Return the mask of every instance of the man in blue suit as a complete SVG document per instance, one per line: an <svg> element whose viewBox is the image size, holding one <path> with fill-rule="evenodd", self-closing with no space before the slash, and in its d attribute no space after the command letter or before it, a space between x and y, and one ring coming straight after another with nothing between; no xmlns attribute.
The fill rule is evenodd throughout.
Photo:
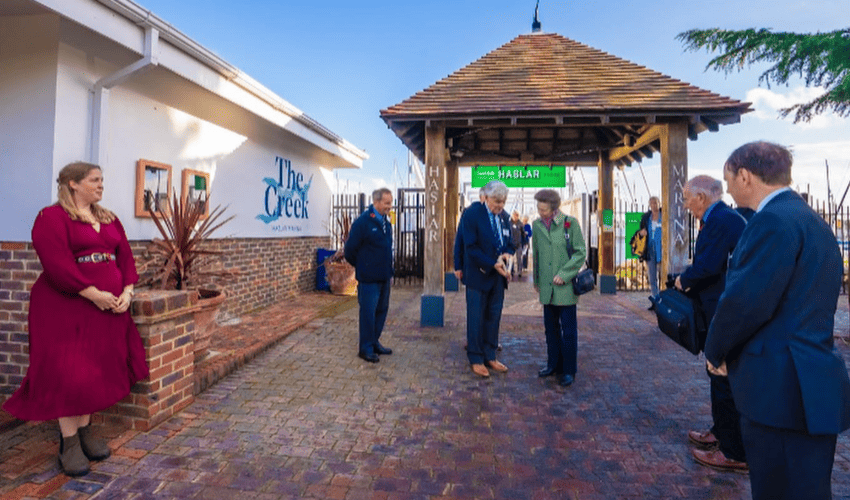
<svg viewBox="0 0 850 500"><path fill-rule="evenodd" d="M726 285L708 332L705 348L708 370L717 375L728 375L741 420L741 430L749 466L753 498L758 499L831 499L831 476L838 433L850 428L850 381L844 361L834 352L833 337L834 316L843 273L843 261L834 235L828 225L790 188L792 155L785 147L765 142L753 142L740 147L731 154L724 168L724 177L735 203L757 211L746 226L728 267Z"/></svg>
<svg viewBox="0 0 850 500"><path fill-rule="evenodd" d="M379 341L388 312L391 283L393 274L392 229L389 219L389 213L392 207L392 192L387 188L379 188L372 193L373 204L356 219L352 225L344 250L345 259L355 267L355 276L358 282L359 322L359 345L358 356L368 362L377 363L380 355L392 355L392 350L382 345Z"/></svg>
<svg viewBox="0 0 850 500"><path fill-rule="evenodd" d="M701 174L689 180L683 190L684 205L701 223L694 250L693 263L676 280L675 287L699 298L707 325L714 316L718 301L724 289L727 263L746 225L745 219L721 200L723 193L722 181ZM689 431L688 438L693 443L705 450L696 449L691 452L698 463L720 470L747 471L746 457L740 431L740 417L736 408L728 378L709 373L710 383L710 394L713 424L712 429L705 431Z"/></svg>
<svg viewBox="0 0 850 500"><path fill-rule="evenodd" d="M505 291L509 278L507 262L514 249L511 242L509 220L503 210L508 192L506 185L499 181L490 181L482 190L484 202L480 204L472 204L465 212L461 219L461 226L463 246L463 277L466 287L467 313L467 354L473 372L480 377L489 377L488 368L503 374L509 368L495 359L498 345L498 334Z"/></svg>

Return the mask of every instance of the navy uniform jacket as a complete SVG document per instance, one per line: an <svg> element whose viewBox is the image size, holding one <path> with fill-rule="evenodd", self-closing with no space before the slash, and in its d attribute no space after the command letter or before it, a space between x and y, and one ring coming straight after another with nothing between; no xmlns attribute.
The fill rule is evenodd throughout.
<svg viewBox="0 0 850 500"><path fill-rule="evenodd" d="M705 347L705 356L715 367L726 361L735 403L741 414L756 422L778 428L806 431L810 434L837 434L850 427L850 382L844 362L833 350L834 316L843 273L843 261L834 235L823 219L814 212L796 192L788 191L778 195L749 220L729 264L725 290L720 299L714 319L710 326Z"/></svg>
<svg viewBox="0 0 850 500"><path fill-rule="evenodd" d="M464 247L463 262L463 275L466 286L483 291L488 291L497 285L507 287L507 280L494 269L498 256L504 253L513 254L515 250L511 241L509 219L504 210L499 215L501 223L503 245L500 247L492 228L486 204L482 203L473 203L466 210L461 219L462 238Z"/></svg>
<svg viewBox="0 0 850 500"><path fill-rule="evenodd" d="M693 264L680 274L680 281L683 289L690 289L688 293L696 293L700 299L707 322L711 322L719 299L725 287L725 278L729 257L734 250L746 225L745 219L737 212L720 200L714 207L709 214L698 235L694 251Z"/></svg>
<svg viewBox="0 0 850 500"><path fill-rule="evenodd" d="M392 232L392 228L387 215L384 225L379 221L371 204L370 207L354 221L344 248L345 259L355 267L355 276L358 282L369 283L388 281L393 275Z"/></svg>

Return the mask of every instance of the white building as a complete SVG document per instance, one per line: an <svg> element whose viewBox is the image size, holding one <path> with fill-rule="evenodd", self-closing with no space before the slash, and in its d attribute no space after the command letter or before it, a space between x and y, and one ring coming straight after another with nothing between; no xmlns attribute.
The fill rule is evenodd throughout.
<svg viewBox="0 0 850 500"><path fill-rule="evenodd" d="M57 201L56 179L60 168L78 159L102 165L105 181L103 205L117 213L137 251L158 233L144 206L169 194L169 185L180 195L210 196L210 205L230 205L227 214L237 217L219 232L219 245L228 250L226 266L240 269L239 278L227 284L231 295L223 309L233 315L261 307L314 286L316 248L327 246L333 168L360 168L367 155L174 27L131 0L1 0L0 5L0 209L0 340L12 343L10 353L25 353L28 292L40 269L29 236L37 211ZM19 382L18 376L0 374L0 391Z"/></svg>

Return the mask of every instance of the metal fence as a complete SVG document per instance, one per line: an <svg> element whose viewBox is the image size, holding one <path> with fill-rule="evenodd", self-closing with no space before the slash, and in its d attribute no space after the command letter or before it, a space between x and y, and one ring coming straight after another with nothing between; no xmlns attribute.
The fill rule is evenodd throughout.
<svg viewBox="0 0 850 500"><path fill-rule="evenodd" d="M409 284L420 284L424 276L424 247L425 205L424 190L419 188L399 188L394 199L394 211L395 215L394 237L395 275L397 279ZM615 273L617 280L617 291L649 291L646 267L639 259L626 259L626 212L647 212L648 207L641 204L619 201L615 206L614 216L615 246ZM364 193L334 195L330 226L332 248L342 248L347 226L368 207L371 201ZM829 224L837 238L845 265L846 276L850 251L850 207L839 207L804 195L811 207ZM693 257L693 251L698 229L697 221L689 214L687 218L689 259ZM847 294L848 284L844 280L841 294ZM659 286L663 288L664 280L662 276Z"/></svg>
<svg viewBox="0 0 850 500"><path fill-rule="evenodd" d="M615 207L614 219L616 244L615 249L615 274L617 278L617 291L649 291L649 287L646 268L645 264L637 259L626 259L625 225L627 212L644 212L648 210L647 206L634 203L619 202ZM803 195L810 205L827 223L832 229L837 238L844 262L845 276L847 275L848 261L850 254L850 207L838 207L834 204L830 205L825 202ZM688 214L687 218L689 259L693 258L694 247L698 231L698 223L692 215ZM848 285L846 278L842 283L841 294L848 294ZM660 277L659 288L664 289L664 277Z"/></svg>
<svg viewBox="0 0 850 500"><path fill-rule="evenodd" d="M394 198L393 212L395 216L394 225L394 271L396 280L408 284L419 284L424 276L424 230L425 198L424 189L412 188L400 188ZM334 249L342 248L351 224L372 202L364 192L358 194L340 194L334 195L330 222L331 244Z"/></svg>

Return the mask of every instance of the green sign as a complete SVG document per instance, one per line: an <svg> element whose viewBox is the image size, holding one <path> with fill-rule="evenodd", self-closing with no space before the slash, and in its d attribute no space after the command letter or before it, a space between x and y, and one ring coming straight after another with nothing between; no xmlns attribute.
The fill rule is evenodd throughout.
<svg viewBox="0 0 850 500"><path fill-rule="evenodd" d="M566 166L477 166L472 169L472 188L481 188L491 181L496 180L502 181L509 187L557 188L564 188L566 184Z"/></svg>
<svg viewBox="0 0 850 500"><path fill-rule="evenodd" d="M643 215L643 212L626 212L625 235L625 253L626 259L638 259L639 255L634 254L632 248L631 241L635 233L637 233L640 227L640 221Z"/></svg>
<svg viewBox="0 0 850 500"><path fill-rule="evenodd" d="M613 232L614 226L614 213L612 209L602 209L602 214L603 232Z"/></svg>

